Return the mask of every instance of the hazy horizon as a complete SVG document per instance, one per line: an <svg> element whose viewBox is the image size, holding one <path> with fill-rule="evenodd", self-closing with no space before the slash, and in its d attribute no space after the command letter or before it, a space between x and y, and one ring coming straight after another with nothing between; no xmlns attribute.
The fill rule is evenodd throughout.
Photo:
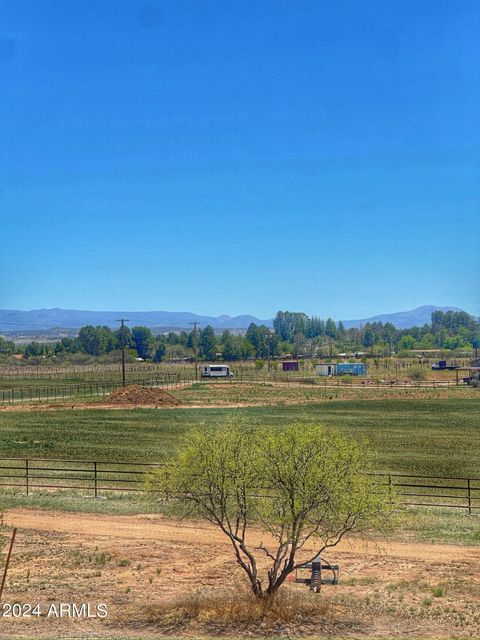
<svg viewBox="0 0 480 640"><path fill-rule="evenodd" d="M305 311L301 309L290 309L283 307L272 312L268 316L260 317L248 310L238 314L228 314L198 313L193 309L180 309L178 310L170 309L68 309L59 307L47 308L42 307L37 309L0 309L0 313L5 312L33 313L40 312L50 313L53 312L74 313L79 314L130 314L134 315L165 314L175 316L188 315L202 317L209 317L218 319L223 318L253 317L259 320L266 321L272 321L278 311ZM472 313L467 309L461 309L452 305L443 306L427 304L411 309L406 309L394 311L385 309L368 317L360 318L356 318L343 316L335 317L335 321L357 321L382 316L399 316L421 311L424 312L434 309L446 310L448 309L465 311L476 318L476 313ZM318 311L314 313L306 315L321 317L326 319L329 315ZM0 322L0 329L3 323Z"/></svg>

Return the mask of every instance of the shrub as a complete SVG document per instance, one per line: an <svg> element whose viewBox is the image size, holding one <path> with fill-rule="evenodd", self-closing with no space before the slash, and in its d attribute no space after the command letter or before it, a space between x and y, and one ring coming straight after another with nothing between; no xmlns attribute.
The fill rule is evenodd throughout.
<svg viewBox="0 0 480 640"><path fill-rule="evenodd" d="M419 382L420 381L425 380L426 376L426 372L424 368L420 367L411 367L408 372L408 377L413 381Z"/></svg>

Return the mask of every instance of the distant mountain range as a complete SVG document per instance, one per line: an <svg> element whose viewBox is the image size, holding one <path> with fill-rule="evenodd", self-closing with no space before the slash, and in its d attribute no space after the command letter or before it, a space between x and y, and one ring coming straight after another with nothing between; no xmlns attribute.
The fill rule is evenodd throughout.
<svg viewBox="0 0 480 640"><path fill-rule="evenodd" d="M214 317L185 312L154 311L150 312L128 312L65 310L56 308L26 311L12 310L0 310L0 334L23 331L40 332L56 329L77 329L85 325L105 325L113 328L119 326L118 320L123 317L129 320L129 326L141 325L156 329L191 329L191 322L199 322L201 328L209 325L217 330L246 330L251 322L272 326L272 319L263 320L250 315L231 316L225 315ZM397 328L407 328L413 326L421 326L430 322L432 312L437 310L448 311L461 311L455 307L442 307L431 305L425 305L409 311L378 315L369 318L343 321L346 328L362 326L368 322L390 322Z"/></svg>
<svg viewBox="0 0 480 640"><path fill-rule="evenodd" d="M234 316L223 315L216 317L205 316L187 312L152 311L148 312L100 311L67 310L56 308L26 311L12 310L0 310L0 332L4 333L15 331L42 331L54 328L71 329L77 329L86 325L105 325L113 328L119 326L118 320L122 318L129 319L128 326L147 326L151 328L186 329L191 329L190 323L199 322L201 327L210 325L215 329L247 329L251 322L272 326L272 320L262 320L250 315Z"/></svg>
<svg viewBox="0 0 480 640"><path fill-rule="evenodd" d="M431 314L435 311L463 311L456 307L443 307L432 305L424 305L412 310L387 314L382 314L365 319L350 320L344 321L345 328L358 327L367 323L380 322L385 323L390 322L398 329L403 329L418 326L420 327L427 323L431 323Z"/></svg>

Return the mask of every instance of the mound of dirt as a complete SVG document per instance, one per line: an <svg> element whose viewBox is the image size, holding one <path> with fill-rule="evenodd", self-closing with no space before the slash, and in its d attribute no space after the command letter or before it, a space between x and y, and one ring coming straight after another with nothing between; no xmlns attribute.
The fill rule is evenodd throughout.
<svg viewBox="0 0 480 640"><path fill-rule="evenodd" d="M155 406L159 405L174 406L181 404L181 402L169 393L162 389L158 388L146 387L139 385L129 385L116 390L102 401L104 404L115 405L119 404L132 405L151 405Z"/></svg>

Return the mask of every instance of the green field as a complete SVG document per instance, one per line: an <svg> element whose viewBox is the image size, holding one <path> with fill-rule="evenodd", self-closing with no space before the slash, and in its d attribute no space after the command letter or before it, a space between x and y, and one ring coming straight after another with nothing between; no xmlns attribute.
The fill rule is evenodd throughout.
<svg viewBox="0 0 480 640"><path fill-rule="evenodd" d="M250 423L278 428L297 420L322 423L329 428L336 428L360 438L366 438L377 455L377 467L379 471L402 472L438 475L480 476L480 398L446 399L336 401L313 404L262 407L189 409L72 410L7 412L0 414L0 457L42 457L64 459L159 461L168 457L188 430L202 423L214 429L219 428L233 415L241 415Z"/></svg>
<svg viewBox="0 0 480 640"><path fill-rule="evenodd" d="M190 428L203 424L217 430L233 415L241 415L247 422L279 428L296 420L318 422L368 441L377 458L377 470L385 472L401 472L431 475L480 477L480 398L458 397L409 399L337 399L313 404L246 407L240 408L95 410L16 411L0 413L0 457L75 459L91 460L157 462L169 456ZM426 540L433 542L479 544L478 517L468 518L462 509L415 509L402 512L394 536L402 540ZM139 494L109 494L98 501L91 499L91 490L79 493L44 492L37 490L27 497L16 490L8 490L2 493L0 506L4 508L21 506L72 511L93 511L103 513L145 513L156 509Z"/></svg>

